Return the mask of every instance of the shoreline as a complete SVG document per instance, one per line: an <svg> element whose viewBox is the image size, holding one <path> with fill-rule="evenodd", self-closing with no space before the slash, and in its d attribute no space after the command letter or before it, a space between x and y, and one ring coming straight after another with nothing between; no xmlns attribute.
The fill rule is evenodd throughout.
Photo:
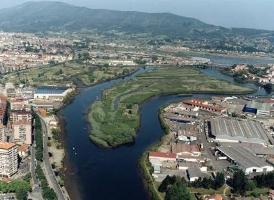
<svg viewBox="0 0 274 200"><path fill-rule="evenodd" d="M74 183L68 178L70 177L65 175L72 173L69 171L73 171L73 167L71 164L66 150L67 150L65 142L66 132L65 133L66 122L63 116L62 112L64 108L73 102L77 95L79 95L82 89L83 89L94 86L100 84L100 83L97 83L90 86L87 86L83 88L76 88L76 92L77 91L74 95L70 97L69 101L59 109L56 115L60 123L61 131L63 139L64 137L63 144L65 153L64 160L64 171L65 177L64 186L67 190L71 199L73 199L79 197L80 191L78 188L77 180L76 179ZM191 96L194 94L209 94L209 93L205 91L203 92L199 92L188 94L176 94L172 93L150 97L150 98L145 100L142 104L149 101L154 98L161 96L179 95L186 96ZM131 75L143 67L138 67L135 71L127 75L121 76L123 77L118 77L114 79L101 81L101 84L102 83L121 78L126 77ZM122 144L118 146L112 148L117 148L123 145L128 145L130 146L134 144L134 141L126 144ZM85 120L87 120L88 114L88 110L89 110L92 104L88 107L87 112L83 113L84 116L85 114ZM218 92L210 92L210 94L214 94L218 95L222 94L222 90ZM255 89L249 89L251 90L245 93L245 94L249 94L255 91ZM241 93L236 93L236 95L243 95L242 91ZM140 123L137 130L136 128L136 132L137 134L138 129L139 131ZM138 118L141 118L142 113L140 113ZM230 92L231 95L235 94L235 92ZM138 112L140 112L140 108L139 106ZM87 122L89 127L89 125L90 125L88 121ZM100 144L98 146L101 148ZM97 145L97 144L93 142L93 143ZM140 173L142 173L141 171L140 169ZM159 143L159 141L156 142Z"/></svg>
<svg viewBox="0 0 274 200"><path fill-rule="evenodd" d="M186 93L188 92L183 93L163 93L153 96L152 96L138 104L138 122L140 122L141 115L140 112L141 105L149 101L154 98L168 96L176 96L176 95L184 97L186 96L201 95L209 95L207 94L214 95L222 95L223 93L222 91L218 91L214 92L210 91L204 91L198 92L199 91L194 92ZM92 138L91 134L90 133L89 136L90 140L96 145L102 148L109 149L113 149L118 148L124 145L130 145L135 143L135 138L136 140L138 129L139 131L140 124L137 125L139 126L135 128L135 134L131 141L128 141L128 142L116 145L109 145L106 141L99 139L97 140ZM251 94L255 92L255 89L250 88L249 87L250 91L242 92L226 92L225 95L246 95ZM92 128L91 123L88 118L89 118L89 112L91 108L92 104L88 109L87 113L85 115L85 119L88 120L89 127L88 131L91 133ZM106 144L108 145L104 145L104 143ZM100 141L102 142L97 142Z"/></svg>
<svg viewBox="0 0 274 200"><path fill-rule="evenodd" d="M55 115L56 116L58 120L60 125L59 126L61 130L62 144L63 149L64 151L63 166L61 170L63 171L64 175L64 186L68 192L69 195L71 199L76 199L80 196L80 192L78 188L77 189L77 184L71 184L72 182L68 176L67 175L66 177L67 173L72 173L68 171L73 171L73 167L69 161L69 158L67 154L67 150L65 141L66 135L66 130L65 132L66 126L66 121L65 121L63 113L62 113L64 108L69 105L72 104L78 94L79 95L81 92L81 90L101 84L107 82L119 79L127 78L125 77L130 76L138 71L143 68L145 68L145 66L137 66L136 69L128 74L116 77L109 79L103 80L93 84L80 87L76 86L75 91L69 98L57 111ZM87 116L88 114L88 109L83 115Z"/></svg>
<svg viewBox="0 0 274 200"><path fill-rule="evenodd" d="M151 167L148 158L149 151L157 150L163 143L166 140L164 140L168 135L169 134L166 126L163 120L162 113L162 111L165 106L166 105L162 105L158 113L158 119L162 129L163 133L159 140L158 140L147 148L143 153L141 157L138 161L138 166L141 172L141 177L143 181L144 187L152 200L164 200L164 198L162 198L161 194L158 190L156 185L154 184L156 183L152 175L152 173L150 173ZM233 95L245 95L244 93L240 94L237 94L225 93L224 96ZM215 93L207 93L207 95L215 95ZM192 94L194 95L188 96L191 97L196 94ZM175 100L173 103L176 102Z"/></svg>

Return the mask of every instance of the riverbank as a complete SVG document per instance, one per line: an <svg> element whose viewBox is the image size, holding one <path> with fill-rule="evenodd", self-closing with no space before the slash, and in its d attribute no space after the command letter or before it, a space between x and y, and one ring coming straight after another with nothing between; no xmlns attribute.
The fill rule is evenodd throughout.
<svg viewBox="0 0 274 200"><path fill-rule="evenodd" d="M115 86L105 91L104 91L102 99L94 103L90 108L88 116L91 127L91 132L90 137L92 141L99 145L107 148L120 146L121 145L134 142L136 136L136 132L139 126L140 120L139 106L144 102L154 96L158 96L174 94L212 93L219 94L225 93L236 94L245 94L253 92L254 90L234 85L226 81L222 81L208 77L200 73L198 70L191 67L180 67L170 66L168 67L159 67L146 73L138 75L135 79Z"/></svg>
<svg viewBox="0 0 274 200"><path fill-rule="evenodd" d="M163 110L165 106L163 106L159 109L158 118L159 122L164 133L161 137L159 141L148 147L147 149L142 155L138 162L138 165L140 169L145 189L146 189L151 199L152 200L164 200L164 194L159 192L158 190L159 184L156 183L152 175L153 171L153 167L152 167L150 162L149 161L149 151L157 151L169 138L168 130L169 130L168 126L164 123L164 120L162 114ZM183 97L187 98L185 97L191 97L191 95L188 95Z"/></svg>

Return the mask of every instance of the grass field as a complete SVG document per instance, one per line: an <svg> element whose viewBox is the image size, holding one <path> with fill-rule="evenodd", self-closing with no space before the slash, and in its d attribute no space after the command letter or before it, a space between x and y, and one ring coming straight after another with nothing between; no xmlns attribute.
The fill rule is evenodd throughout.
<svg viewBox="0 0 274 200"><path fill-rule="evenodd" d="M91 107L89 114L89 118L92 128L90 136L93 141L100 145L107 147L114 147L123 144L133 142L136 135L136 130L139 125L139 105L146 100L154 96L169 94L187 94L195 92L216 93L232 93L237 94L251 92L250 89L244 88L228 83L228 82L216 80L202 74L196 69L188 67L159 67L152 71L139 75L134 79L115 86L105 91L101 100L94 103Z"/></svg>
<svg viewBox="0 0 274 200"><path fill-rule="evenodd" d="M34 68L29 69L18 72L13 72L6 75L1 80L2 83L11 82L18 84L22 83L27 84L34 86L45 85L64 85L69 84L86 85L90 85L98 83L98 82L110 79L127 74L136 70L136 67L103 67L91 66L71 61L66 63L54 65L55 66L46 66Z"/></svg>

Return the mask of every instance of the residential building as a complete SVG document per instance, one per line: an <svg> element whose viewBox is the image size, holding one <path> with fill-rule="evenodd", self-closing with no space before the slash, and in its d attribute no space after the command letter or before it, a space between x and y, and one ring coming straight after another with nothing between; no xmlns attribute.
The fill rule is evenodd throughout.
<svg viewBox="0 0 274 200"><path fill-rule="evenodd" d="M10 114L10 122L12 123L20 121L31 121L32 119L32 113L28 111L24 111L24 110L22 111L12 111Z"/></svg>
<svg viewBox="0 0 274 200"><path fill-rule="evenodd" d="M17 143L21 144L25 144L30 145L32 144L32 121L22 120L20 121L13 122L12 126L13 132L14 141Z"/></svg>
<svg viewBox="0 0 274 200"><path fill-rule="evenodd" d="M25 144L29 145L32 144L32 116L31 112L23 111L12 111L10 117L10 121L13 132L13 136L14 142L21 144Z"/></svg>
<svg viewBox="0 0 274 200"><path fill-rule="evenodd" d="M9 177L10 177L17 172L18 168L18 152L16 144L12 143L0 142L0 176Z"/></svg>
<svg viewBox="0 0 274 200"><path fill-rule="evenodd" d="M14 99L10 99L10 109L13 111L21 111L25 110L30 111L30 105L29 105L27 100L22 99L18 98L12 98Z"/></svg>
<svg viewBox="0 0 274 200"><path fill-rule="evenodd" d="M0 96L0 124L4 124L6 119L4 118L6 118L7 106L7 101L6 97L2 96Z"/></svg>

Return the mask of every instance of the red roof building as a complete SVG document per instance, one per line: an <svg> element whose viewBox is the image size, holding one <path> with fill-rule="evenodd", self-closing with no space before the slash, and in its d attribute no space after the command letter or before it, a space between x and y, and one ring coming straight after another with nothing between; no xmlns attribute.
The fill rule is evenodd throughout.
<svg viewBox="0 0 274 200"><path fill-rule="evenodd" d="M221 107L222 106L208 104L207 102L195 99L191 100L186 100L182 102L185 104L193 107L197 107L203 110L209 111L212 112L219 112L221 113L225 111L225 108Z"/></svg>

